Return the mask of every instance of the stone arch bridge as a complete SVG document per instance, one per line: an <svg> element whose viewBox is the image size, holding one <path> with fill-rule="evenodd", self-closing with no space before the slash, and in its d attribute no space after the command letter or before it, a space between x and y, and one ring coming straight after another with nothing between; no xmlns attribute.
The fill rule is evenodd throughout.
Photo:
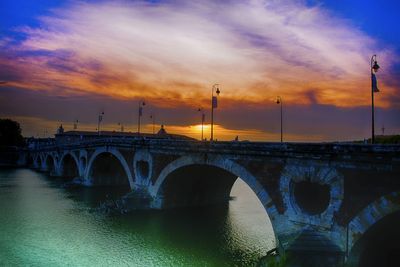
<svg viewBox="0 0 400 267"><path fill-rule="evenodd" d="M310 257L321 266L337 266L345 261L350 266L356 266L370 244L369 231L382 222L385 228L394 222L385 222L385 219L400 211L400 146L327 143L319 144L239 142L210 142L152 139L100 139L65 145L49 145L27 151L23 154L21 162L41 171L47 171L53 176L78 177L85 186L103 186L124 185L128 188L126 199L131 208L152 209L164 209L188 206L200 206L227 202L234 182L239 176L254 192L269 215L280 251L289 251L305 266Z"/></svg>

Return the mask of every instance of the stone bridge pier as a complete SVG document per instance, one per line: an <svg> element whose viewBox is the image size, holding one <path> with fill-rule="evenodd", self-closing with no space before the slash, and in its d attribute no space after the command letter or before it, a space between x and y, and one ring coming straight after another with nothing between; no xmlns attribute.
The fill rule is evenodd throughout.
<svg viewBox="0 0 400 267"><path fill-rule="evenodd" d="M296 266L359 266L360 262L377 263L400 254L400 247L391 236L400 237L398 226L400 215L400 146L377 146L322 144L284 144L219 142L214 144L197 142L180 142L142 141L129 144L106 144L102 143L63 148L50 148L44 151L31 151L26 158L31 167L48 172L52 175L78 179L84 186L122 186L126 188L124 202L128 209L166 209L223 204L229 201L232 186L239 177L250 187L257 196L269 217L274 231L278 249L282 253L288 253Z"/></svg>

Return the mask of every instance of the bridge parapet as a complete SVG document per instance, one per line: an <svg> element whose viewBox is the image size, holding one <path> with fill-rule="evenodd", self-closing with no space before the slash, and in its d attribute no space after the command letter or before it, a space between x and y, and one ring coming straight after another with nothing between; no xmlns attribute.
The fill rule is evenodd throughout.
<svg viewBox="0 0 400 267"><path fill-rule="evenodd" d="M375 145L340 143L282 143L260 142L242 142L232 141L228 142L224 141L213 142L197 141L154 139L127 139L119 138L109 139L111 138L103 139L98 139L59 145L49 145L33 149L31 152L39 152L59 150L85 149L106 146L111 146L123 148L141 149L145 148L154 151L159 151L163 153L174 152L190 152L238 155L243 156L261 156L301 158L327 160L335 160L367 162L375 161L380 162L386 162L389 160L400 162L400 145Z"/></svg>

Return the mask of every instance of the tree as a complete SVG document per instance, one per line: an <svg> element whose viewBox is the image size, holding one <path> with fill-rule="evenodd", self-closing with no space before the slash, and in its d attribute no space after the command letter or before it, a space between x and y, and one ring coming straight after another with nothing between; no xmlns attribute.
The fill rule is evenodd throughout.
<svg viewBox="0 0 400 267"><path fill-rule="evenodd" d="M19 123L10 119L0 119L0 146L19 146L24 145L24 139L21 133L21 129Z"/></svg>

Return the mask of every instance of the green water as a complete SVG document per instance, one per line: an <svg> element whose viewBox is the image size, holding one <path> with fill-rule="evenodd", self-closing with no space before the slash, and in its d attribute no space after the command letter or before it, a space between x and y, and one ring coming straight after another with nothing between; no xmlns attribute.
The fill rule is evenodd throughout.
<svg viewBox="0 0 400 267"><path fill-rule="evenodd" d="M241 180L237 181L230 195L237 197L224 207L163 212L159 211L138 212L128 215L106 215L94 209L101 201L102 191L93 188L67 189L61 187L62 182L49 177L44 174L25 169L2 169L0 173L0 266L255 266L261 256L265 255L268 250L274 247L274 239L268 217L254 194Z"/></svg>

